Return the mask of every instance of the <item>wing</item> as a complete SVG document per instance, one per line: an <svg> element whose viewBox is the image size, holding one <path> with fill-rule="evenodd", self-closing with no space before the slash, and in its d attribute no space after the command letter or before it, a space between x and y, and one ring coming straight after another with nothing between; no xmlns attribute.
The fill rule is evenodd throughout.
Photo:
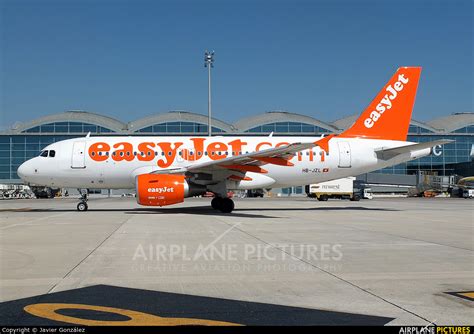
<svg viewBox="0 0 474 334"><path fill-rule="evenodd" d="M294 166L289 160L297 153L304 150L317 146L314 142L304 143L298 142L278 147L230 157L225 157L221 159L192 164L188 166L181 168L161 170L157 170L150 172L156 174L183 174L188 173L197 174L201 173L219 175L218 179L224 179L231 176L238 178L243 179L246 172L266 173L266 170L260 166L268 164L273 164L283 166Z"/></svg>

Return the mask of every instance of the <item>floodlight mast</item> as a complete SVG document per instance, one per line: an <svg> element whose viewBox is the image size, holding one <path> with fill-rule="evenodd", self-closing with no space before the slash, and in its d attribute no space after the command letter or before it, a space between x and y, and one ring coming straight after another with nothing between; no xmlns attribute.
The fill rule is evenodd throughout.
<svg viewBox="0 0 474 334"><path fill-rule="evenodd" d="M212 115L211 94L211 69L214 65L213 66L214 58L214 51L210 51L206 50L205 52L205 56L204 61L205 61L204 66L208 68L208 135L212 137Z"/></svg>

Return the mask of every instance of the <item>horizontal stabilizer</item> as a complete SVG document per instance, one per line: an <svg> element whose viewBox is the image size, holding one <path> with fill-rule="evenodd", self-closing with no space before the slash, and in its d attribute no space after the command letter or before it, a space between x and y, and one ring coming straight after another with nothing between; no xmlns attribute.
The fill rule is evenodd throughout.
<svg viewBox="0 0 474 334"><path fill-rule="evenodd" d="M382 149L375 150L378 158L384 160L388 160L396 156L401 154L414 152L420 150L434 147L438 145L441 145L453 142L454 140L443 139L435 141L427 142L392 148Z"/></svg>

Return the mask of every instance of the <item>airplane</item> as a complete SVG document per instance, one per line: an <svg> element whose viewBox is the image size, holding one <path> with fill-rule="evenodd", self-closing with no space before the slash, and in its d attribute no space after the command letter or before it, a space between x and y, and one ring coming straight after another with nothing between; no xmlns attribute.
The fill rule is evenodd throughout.
<svg viewBox="0 0 474 334"><path fill-rule="evenodd" d="M228 191L264 188L275 188L322 182L362 174L426 156L432 153L433 147L451 142L443 139L424 143L406 142L407 135L422 67L400 67L351 127L341 133L315 137L248 136L178 136L174 137L142 136L120 136L84 137L60 141L47 146L35 157L23 163L18 169L18 174L26 184L59 188L77 188L82 195L77 206L77 211L87 211L87 190L85 195L81 189L136 189L136 197L138 204L146 206L165 206L183 202L186 197L198 196L210 192L215 193L211 203L212 208L228 214L234 210L234 202L228 195Z"/></svg>

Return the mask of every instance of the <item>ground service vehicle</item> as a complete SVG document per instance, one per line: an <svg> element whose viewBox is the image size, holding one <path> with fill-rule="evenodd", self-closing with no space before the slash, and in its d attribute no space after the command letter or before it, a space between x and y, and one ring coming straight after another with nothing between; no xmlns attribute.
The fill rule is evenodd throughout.
<svg viewBox="0 0 474 334"><path fill-rule="evenodd" d="M464 189L463 192L463 197L466 198L474 198L474 189Z"/></svg>
<svg viewBox="0 0 474 334"><path fill-rule="evenodd" d="M324 182L320 183L307 185L305 188L308 197L316 198L320 201L326 201L331 198L340 199L349 199L353 201L358 201L364 197L363 190L354 186L355 177L346 177L348 178L343 178Z"/></svg>
<svg viewBox="0 0 474 334"><path fill-rule="evenodd" d="M246 197L250 198L254 198L258 197L263 198L264 196L264 190L262 189L251 189L246 191Z"/></svg>

